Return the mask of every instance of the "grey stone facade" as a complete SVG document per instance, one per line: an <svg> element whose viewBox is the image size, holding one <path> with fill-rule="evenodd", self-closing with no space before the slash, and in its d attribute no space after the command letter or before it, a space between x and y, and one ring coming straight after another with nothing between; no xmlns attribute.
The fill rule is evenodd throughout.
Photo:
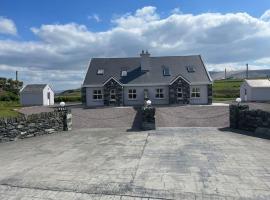
<svg viewBox="0 0 270 200"><path fill-rule="evenodd" d="M123 89L121 85L113 79L112 79L106 83L103 88L104 90L104 105L107 106L111 106L109 105L116 106L122 106L123 104L123 97L122 92L123 94ZM115 101L112 101L110 97L110 92L111 90L115 90Z"/></svg>
<svg viewBox="0 0 270 200"><path fill-rule="evenodd" d="M185 80L180 77L173 83L174 84L169 85L169 104L189 104L190 100L190 86ZM182 88L182 92L183 98L181 99L178 98L177 90L180 86Z"/></svg>
<svg viewBox="0 0 270 200"><path fill-rule="evenodd" d="M0 119L0 142L11 141L19 139L31 137L46 134L50 134L58 131L69 130L65 128L70 126L70 121L66 120L68 114L70 119L71 114L64 111L55 111L53 112L34 114L27 117L26 116L22 116L14 118L4 119Z"/></svg>
<svg viewBox="0 0 270 200"><path fill-rule="evenodd" d="M212 98L213 95L212 84L208 84L208 104L212 104L212 100L213 96Z"/></svg>

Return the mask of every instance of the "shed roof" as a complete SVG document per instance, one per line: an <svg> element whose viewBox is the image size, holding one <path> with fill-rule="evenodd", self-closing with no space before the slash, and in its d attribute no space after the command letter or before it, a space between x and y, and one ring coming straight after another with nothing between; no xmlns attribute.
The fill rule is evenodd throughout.
<svg viewBox="0 0 270 200"><path fill-rule="evenodd" d="M105 83L108 79L112 77L123 84L151 84L155 83L168 84L172 82L176 77L181 76L186 80L193 84L200 83L207 83L211 85L212 81L205 67L200 55L193 55L189 56L175 56L153 57L149 57L150 67L149 71L145 71L141 70L141 57L115 58L92 58L84 81L83 85L99 85ZM163 76L163 68L169 68L170 72L170 76ZM104 70L104 75L98 75L97 72L99 68ZM121 76L121 70L127 70L127 76ZM192 73L188 72L187 67L189 67L192 66L194 70Z"/></svg>
<svg viewBox="0 0 270 200"><path fill-rule="evenodd" d="M26 85L21 91L22 92L42 92L47 85L48 84L28 84L30 85Z"/></svg>
<svg viewBox="0 0 270 200"><path fill-rule="evenodd" d="M247 84L251 87L262 88L270 88L270 80L268 79L259 79L255 80L245 80Z"/></svg>

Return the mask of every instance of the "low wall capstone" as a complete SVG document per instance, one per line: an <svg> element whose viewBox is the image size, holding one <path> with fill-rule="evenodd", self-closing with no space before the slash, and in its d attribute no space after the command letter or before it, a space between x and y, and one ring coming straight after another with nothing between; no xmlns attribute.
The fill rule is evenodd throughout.
<svg viewBox="0 0 270 200"><path fill-rule="evenodd" d="M55 132L67 130L71 130L71 113L66 111L57 111L44 113L34 114L27 116L21 116L13 118L0 119L0 142L12 141L25 138L41 135L47 134L51 134Z"/></svg>

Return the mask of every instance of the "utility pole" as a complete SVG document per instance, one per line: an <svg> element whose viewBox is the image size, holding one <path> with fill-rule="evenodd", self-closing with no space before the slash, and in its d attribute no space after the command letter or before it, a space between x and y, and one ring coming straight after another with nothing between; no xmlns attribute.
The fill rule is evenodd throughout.
<svg viewBox="0 0 270 200"><path fill-rule="evenodd" d="M246 65L246 79L248 79L249 75L249 67L247 63Z"/></svg>
<svg viewBox="0 0 270 200"><path fill-rule="evenodd" d="M18 81L18 71L16 71L16 81Z"/></svg>
<svg viewBox="0 0 270 200"><path fill-rule="evenodd" d="M225 75L224 76L226 80L227 78L227 72L225 67Z"/></svg>

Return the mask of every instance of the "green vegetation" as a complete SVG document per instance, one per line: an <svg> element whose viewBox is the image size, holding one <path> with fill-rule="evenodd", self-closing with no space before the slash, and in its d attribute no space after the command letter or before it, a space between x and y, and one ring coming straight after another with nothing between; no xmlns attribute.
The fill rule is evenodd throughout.
<svg viewBox="0 0 270 200"><path fill-rule="evenodd" d="M240 96L240 87L243 82L243 80L241 79L228 79L226 80L218 80L214 81L213 86L213 100L216 101L228 101L233 100Z"/></svg>
<svg viewBox="0 0 270 200"><path fill-rule="evenodd" d="M62 102L60 101L69 102L81 102L81 90L80 88L78 89L73 89L67 90L55 96L55 102Z"/></svg>
<svg viewBox="0 0 270 200"><path fill-rule="evenodd" d="M18 102L12 102L0 101L0 118L10 117L14 117L19 115L20 114L12 109L16 109L20 108L20 106Z"/></svg>

